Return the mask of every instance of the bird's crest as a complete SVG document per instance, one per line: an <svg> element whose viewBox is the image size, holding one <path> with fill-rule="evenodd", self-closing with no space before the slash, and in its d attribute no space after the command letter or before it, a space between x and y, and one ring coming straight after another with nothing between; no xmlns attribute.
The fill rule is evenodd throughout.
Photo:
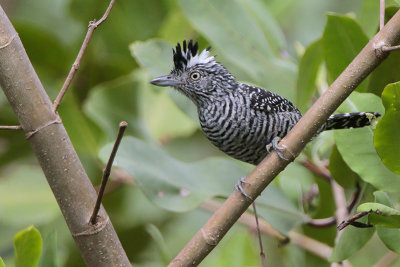
<svg viewBox="0 0 400 267"><path fill-rule="evenodd" d="M211 47L204 49L199 55L198 42L193 44L193 40L190 40L188 44L185 39L182 46L178 43L175 51L173 48L173 57L175 70L183 70L187 68L191 67L197 64L206 64L214 61L215 56L210 56L210 51Z"/></svg>

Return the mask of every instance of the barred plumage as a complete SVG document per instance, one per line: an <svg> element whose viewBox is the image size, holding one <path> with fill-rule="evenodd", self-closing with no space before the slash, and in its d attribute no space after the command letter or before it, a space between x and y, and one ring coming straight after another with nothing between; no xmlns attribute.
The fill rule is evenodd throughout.
<svg viewBox="0 0 400 267"><path fill-rule="evenodd" d="M192 100L197 107L201 128L209 140L223 152L239 160L253 164L258 164L268 153L266 147L276 137L283 138L302 116L298 109L288 100L278 95L263 89L242 83L236 81L233 75L226 70L223 65L215 61L214 56L209 55L210 47L198 54L198 44L191 41L187 44L185 40L182 47L178 44L173 52L174 68L169 75L162 76L151 81L151 83L160 86L173 86ZM332 115L318 132L319 133L325 130L363 127L370 124L372 119L381 115L378 113L368 112Z"/></svg>

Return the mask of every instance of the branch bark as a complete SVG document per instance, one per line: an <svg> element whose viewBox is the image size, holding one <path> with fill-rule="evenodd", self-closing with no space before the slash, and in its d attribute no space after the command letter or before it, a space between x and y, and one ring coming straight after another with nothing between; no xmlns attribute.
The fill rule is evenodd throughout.
<svg viewBox="0 0 400 267"><path fill-rule="evenodd" d="M100 208L98 224L93 225L88 222L96 200L96 193L75 151L61 120L53 110L53 106L30 62L22 43L17 33L0 5L0 84L14 111L41 166L60 208L75 242L88 266L131 266L104 208Z"/></svg>
<svg viewBox="0 0 400 267"><path fill-rule="evenodd" d="M391 46L396 45L400 38L400 12L397 12L385 26L363 49L358 55L328 89L314 104L307 112L304 116L279 144L281 146L287 148L284 152L284 157L294 159L301 151L317 131L328 118L350 94L387 56L387 52L382 50L382 46ZM199 264L219 242L230 228L247 209L251 202L240 193L235 190L230 196L199 231L195 235L170 264L169 266L194 266ZM246 179L249 184L244 185L246 192L251 198L255 199L269 184L290 162L281 160L275 151L269 154L252 172Z"/></svg>

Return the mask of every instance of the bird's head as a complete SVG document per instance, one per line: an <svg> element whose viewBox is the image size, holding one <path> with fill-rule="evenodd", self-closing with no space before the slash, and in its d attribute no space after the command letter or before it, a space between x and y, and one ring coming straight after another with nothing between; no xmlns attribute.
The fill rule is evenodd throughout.
<svg viewBox="0 0 400 267"><path fill-rule="evenodd" d="M224 93L224 90L228 90L235 85L236 82L232 74L231 74L219 63L215 61L215 56L210 55L210 46L199 54L198 44L190 40L188 43L184 40L182 46L178 43L175 51L173 48L173 54L174 68L170 74L153 79L150 83L159 86L170 86L176 88L187 96L196 104L206 99L211 100L216 96Z"/></svg>

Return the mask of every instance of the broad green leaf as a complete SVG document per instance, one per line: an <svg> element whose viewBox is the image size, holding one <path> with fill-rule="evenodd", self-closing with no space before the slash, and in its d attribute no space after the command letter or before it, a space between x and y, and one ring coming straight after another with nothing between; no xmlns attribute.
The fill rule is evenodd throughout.
<svg viewBox="0 0 400 267"><path fill-rule="evenodd" d="M218 1L206 0L202 1L192 0L180 0L179 3L183 12L192 25L208 39L216 49L218 53L242 71L240 73L232 73L240 79L243 77L252 77L250 82L258 84L279 94L292 100L294 99L294 93L296 70L296 66L291 62L279 59L274 56L270 45L259 23L265 23L253 18L253 11L240 5L238 1L222 0Z"/></svg>
<svg viewBox="0 0 400 267"><path fill-rule="evenodd" d="M312 96L316 90L316 82L318 71L323 59L322 43L321 40L317 40L309 45L300 61L297 81L296 100L296 105L300 111L304 113L310 105Z"/></svg>
<svg viewBox="0 0 400 267"><path fill-rule="evenodd" d="M379 27L379 1L373 0L364 0L363 2L362 0L362 5L361 10L358 17L358 21L360 25L364 31L368 36L369 37L373 37L377 31Z"/></svg>
<svg viewBox="0 0 400 267"><path fill-rule="evenodd" d="M170 254L169 251L168 247L166 246L165 241L160 230L153 224L149 224L145 226L147 233L151 236L161 255L164 264L167 265L171 260L168 255Z"/></svg>
<svg viewBox="0 0 400 267"><path fill-rule="evenodd" d="M107 140L114 140L118 131L118 126L121 121L127 121L128 123L127 134L133 134L141 136L148 136L148 130L145 125L140 116L139 103L139 93L137 89L138 84L134 79L133 74L131 74L99 85L92 89L84 105L84 111L92 120L96 122L105 133L107 137Z"/></svg>
<svg viewBox="0 0 400 267"><path fill-rule="evenodd" d="M0 208L1 220L6 223L22 227L29 223L41 224L49 221L61 215L55 199L49 187L41 169L37 166L30 166L21 164L17 167L6 171L0 175L0 189L1 203Z"/></svg>
<svg viewBox="0 0 400 267"><path fill-rule="evenodd" d="M379 203L364 203L357 207L357 212L362 212L364 211L371 212L368 216L368 223L374 225L379 225L391 228L400 228L400 211Z"/></svg>
<svg viewBox="0 0 400 267"><path fill-rule="evenodd" d="M1 256L0 257L0 267L5 267L6 266Z"/></svg>
<svg viewBox="0 0 400 267"><path fill-rule="evenodd" d="M37 265L42 249L42 239L39 231L33 226L29 226L29 227L17 233L14 239L14 246L16 263L16 267L30 267L30 266L34 267Z"/></svg>
<svg viewBox="0 0 400 267"><path fill-rule="evenodd" d="M375 230L374 228L359 228L348 226L344 230L333 250L331 256L327 259L331 262L339 262L348 258L364 246L369 240L372 236Z"/></svg>
<svg viewBox="0 0 400 267"><path fill-rule="evenodd" d="M378 236L380 238L387 248L397 253L400 253L400 229L395 229L389 228L382 226L377 225L376 227ZM375 201L377 202L385 205L390 207L394 207L393 206L389 197L386 192L380 191L376 191L375 193L374 191Z"/></svg>
<svg viewBox="0 0 400 267"><path fill-rule="evenodd" d="M232 267L253 266L259 266L260 258L257 252L257 247L255 247L253 241L254 237L249 235L249 232L245 231L242 231L237 233L230 237L228 242L226 242L219 254L215 259L215 262L208 262L209 266L222 267L228 266Z"/></svg>
<svg viewBox="0 0 400 267"><path fill-rule="evenodd" d="M390 171L382 162L375 150L373 143L373 132L372 127L365 127L363 128L355 129L335 130L334 133L335 140L339 151L347 165L365 181L371 184L377 188L389 192L400 192L400 176ZM383 107L379 98L372 94L361 93L354 92L338 109L339 113L364 111L372 111L384 113Z"/></svg>
<svg viewBox="0 0 400 267"><path fill-rule="evenodd" d="M153 144L149 144L132 137L125 137L122 142L116 158L115 165L124 169L133 176L144 193L154 203L164 209L174 211L187 211L195 208L205 200L215 196L227 196L231 194L235 185L240 177L246 176L247 172L241 167L230 160L222 158L210 158L190 163L178 161ZM259 209L262 216L278 229L284 232L290 229L296 223L306 220L306 216L296 210L289 200L285 198L278 188L270 185L259 199ZM103 161L107 160L111 147L111 143L101 150L100 156Z"/></svg>
<svg viewBox="0 0 400 267"><path fill-rule="evenodd" d="M333 14L328 14L327 18L327 22L322 39L326 65L330 76L329 82L333 82L344 70L355 57L368 42L368 38L362 30L358 23L352 18L345 16ZM366 90L367 83L364 81L359 85L357 90L362 92Z"/></svg>
<svg viewBox="0 0 400 267"><path fill-rule="evenodd" d="M259 0L238 0L238 2L251 16L257 20L258 24L264 33L264 35L274 53L274 54L278 54L286 47L286 42L284 34L275 20L273 15L269 10L264 2Z"/></svg>
<svg viewBox="0 0 400 267"><path fill-rule="evenodd" d="M400 138L399 134L400 130L400 82L399 82L386 86L382 94L382 100L385 107L385 113L377 125L376 132L374 138L374 144L379 155L386 167L398 174L400 174Z"/></svg>
<svg viewBox="0 0 400 267"><path fill-rule="evenodd" d="M171 99L168 90L152 90L151 86L148 82L147 75L141 74L142 72L137 76L139 81L140 95L139 102L140 100L140 108L143 120L147 125L150 132L159 140L163 141L172 139L178 137L185 137L194 133L199 127L198 123L190 118L179 109ZM187 99L185 99L187 103L193 104Z"/></svg>
<svg viewBox="0 0 400 267"><path fill-rule="evenodd" d="M398 229L389 228L382 226L377 225L376 227L377 233L379 237L388 249L389 249L399 254L400 254L400 230Z"/></svg>
<svg viewBox="0 0 400 267"><path fill-rule="evenodd" d="M335 146L332 151L329 161L329 172L330 170L332 176L335 180L337 182L343 187L345 188L354 187L358 178L358 175L350 169L348 165L344 161L338 150L336 146Z"/></svg>
<svg viewBox="0 0 400 267"><path fill-rule="evenodd" d="M44 244L43 249L38 266L41 267L52 267L57 266L57 232L55 231L47 235L44 239Z"/></svg>
<svg viewBox="0 0 400 267"><path fill-rule="evenodd" d="M151 77L154 78L163 75L169 74L173 67L172 52L172 46L160 40L153 39L143 42L137 41L130 45L130 50L133 56L141 67L148 71ZM182 110L191 118L196 121L198 120L197 110L191 101L187 99L187 97L170 89L163 88L157 90L169 90L170 96L178 107ZM152 79L150 77L148 82Z"/></svg>

